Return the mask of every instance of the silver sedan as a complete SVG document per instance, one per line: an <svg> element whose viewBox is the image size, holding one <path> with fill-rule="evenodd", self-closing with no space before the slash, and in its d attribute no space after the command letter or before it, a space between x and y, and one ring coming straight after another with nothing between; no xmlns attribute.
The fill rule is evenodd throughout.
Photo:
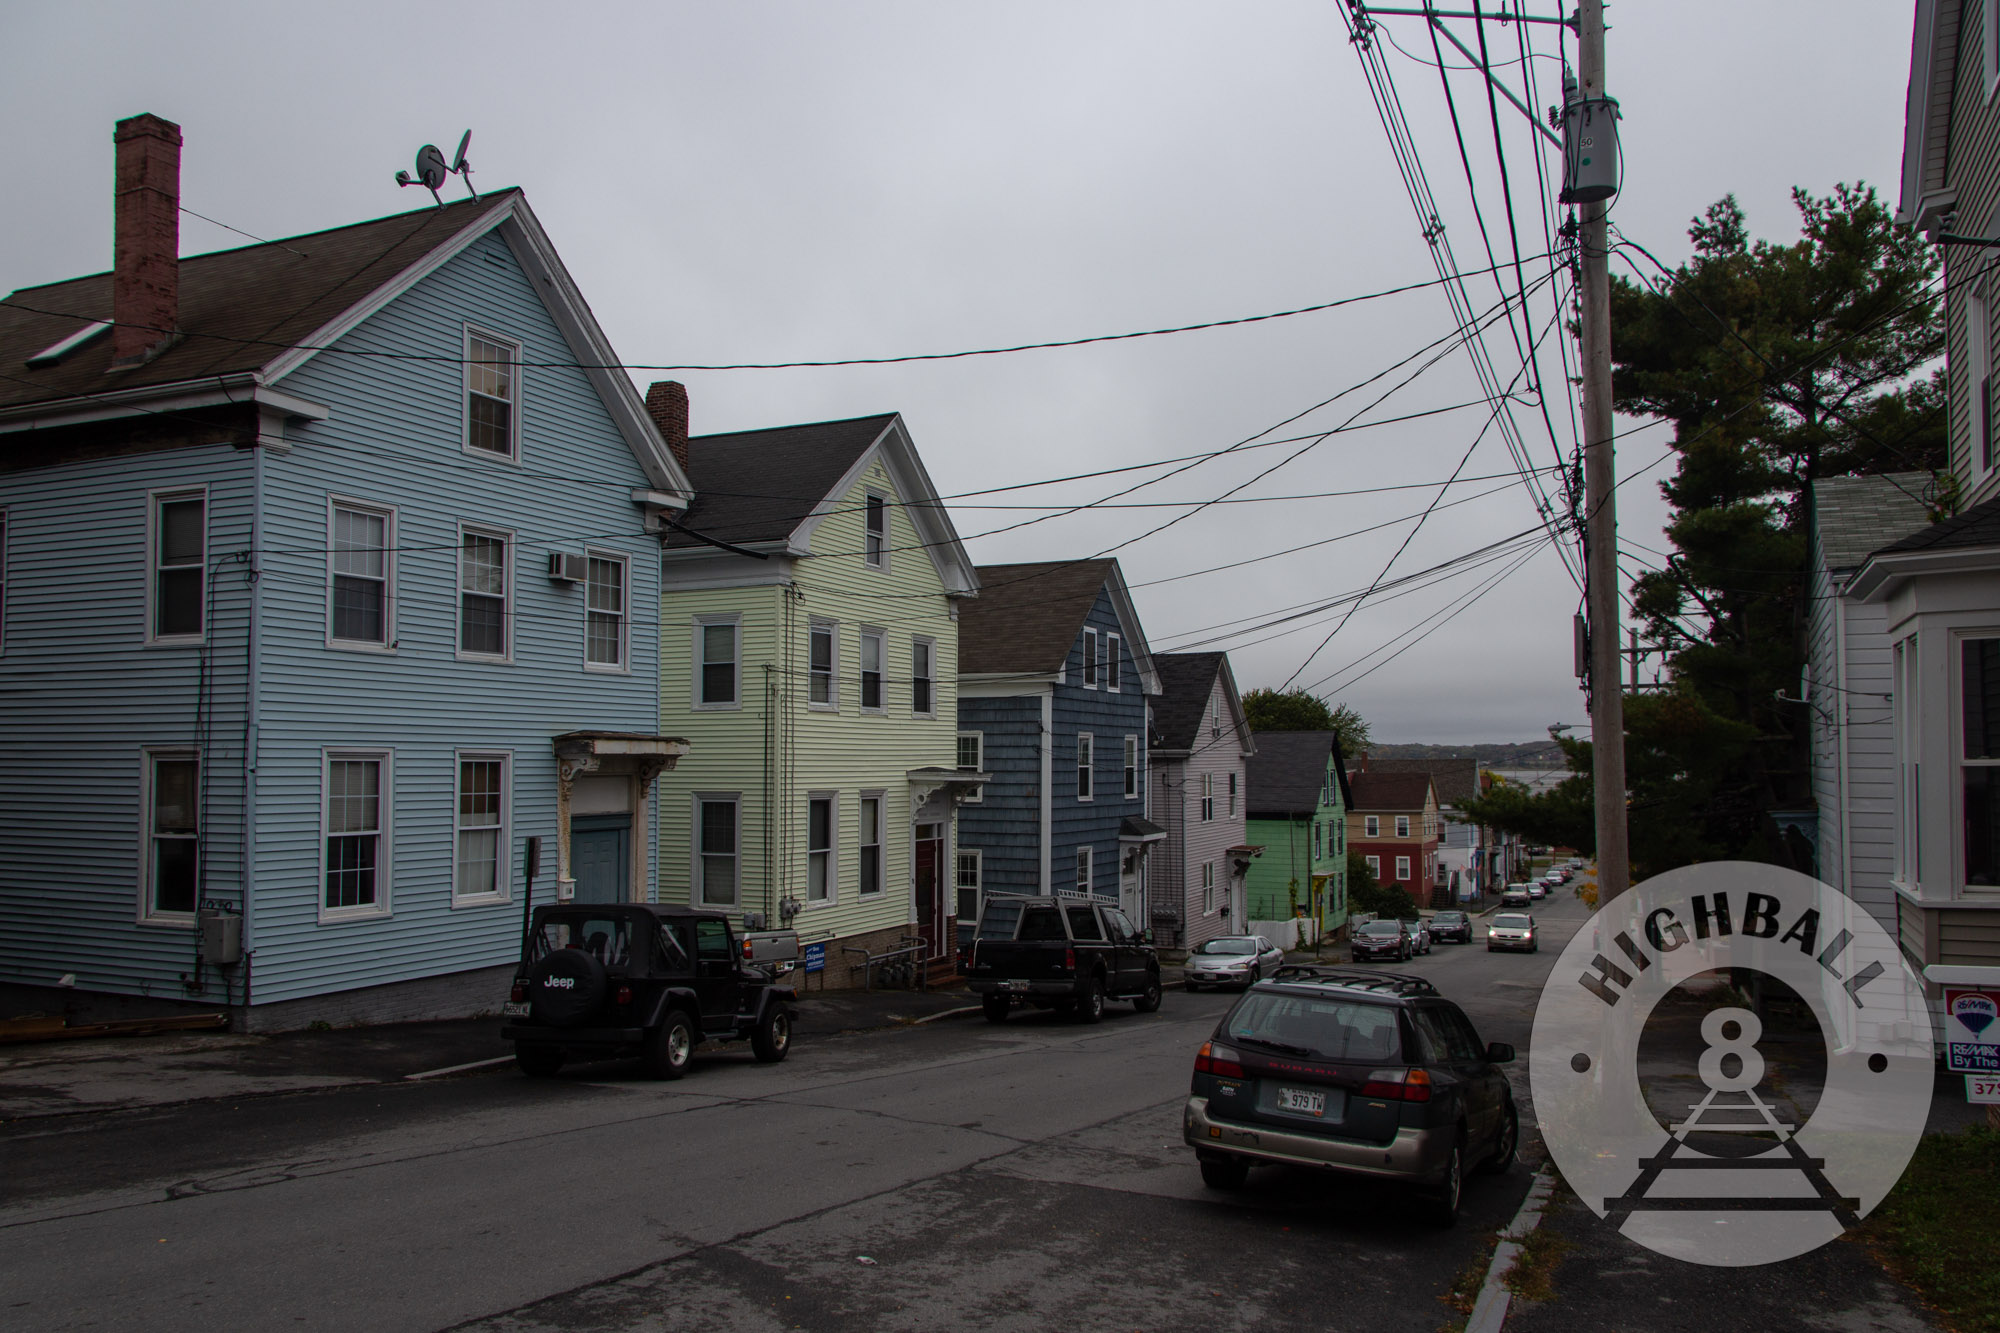
<svg viewBox="0 0 2000 1333"><path fill-rule="evenodd" d="M1256 935L1218 937L1204 942L1190 951L1184 966L1183 981L1187 990L1193 991L1205 986L1233 986L1246 988L1276 971L1285 961L1283 951L1263 937Z"/></svg>

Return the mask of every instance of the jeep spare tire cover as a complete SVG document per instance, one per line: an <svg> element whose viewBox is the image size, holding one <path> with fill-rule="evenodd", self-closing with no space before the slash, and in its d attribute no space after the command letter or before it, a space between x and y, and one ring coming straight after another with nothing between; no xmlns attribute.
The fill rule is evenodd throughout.
<svg viewBox="0 0 2000 1333"><path fill-rule="evenodd" d="M579 949L566 948L551 952L534 963L529 972L529 990L533 1016L538 1022L559 1027L575 1026L584 1022L598 1010L606 989L606 974L603 964L591 954Z"/></svg>

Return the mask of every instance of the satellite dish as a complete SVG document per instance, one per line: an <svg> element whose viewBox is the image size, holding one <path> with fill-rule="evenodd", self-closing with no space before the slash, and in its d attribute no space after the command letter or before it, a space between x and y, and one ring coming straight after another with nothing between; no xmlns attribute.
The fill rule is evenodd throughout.
<svg viewBox="0 0 2000 1333"><path fill-rule="evenodd" d="M470 128L464 132L452 161L448 164L443 154L435 145L427 144L420 149L416 157L414 177L410 171L399 171L395 176L399 186L420 184L431 191L438 204L442 208L442 197L437 193L450 175L458 174L465 183L470 196L475 199L479 197L470 183L471 168L465 157L471 134Z"/></svg>

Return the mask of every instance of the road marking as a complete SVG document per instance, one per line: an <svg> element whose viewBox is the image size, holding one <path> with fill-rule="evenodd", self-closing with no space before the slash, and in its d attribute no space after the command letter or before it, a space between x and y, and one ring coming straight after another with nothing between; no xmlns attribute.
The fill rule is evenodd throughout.
<svg viewBox="0 0 2000 1333"><path fill-rule="evenodd" d="M514 1057L507 1055L411 1074L404 1076L406 1081L421 1081L513 1063Z"/></svg>

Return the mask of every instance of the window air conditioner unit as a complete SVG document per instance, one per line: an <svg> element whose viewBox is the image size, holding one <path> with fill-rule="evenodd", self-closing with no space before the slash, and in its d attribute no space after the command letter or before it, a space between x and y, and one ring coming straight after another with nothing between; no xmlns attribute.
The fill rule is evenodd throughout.
<svg viewBox="0 0 2000 1333"><path fill-rule="evenodd" d="M548 577L552 582L579 583L587 580L587 558L581 554L550 553L549 560Z"/></svg>

